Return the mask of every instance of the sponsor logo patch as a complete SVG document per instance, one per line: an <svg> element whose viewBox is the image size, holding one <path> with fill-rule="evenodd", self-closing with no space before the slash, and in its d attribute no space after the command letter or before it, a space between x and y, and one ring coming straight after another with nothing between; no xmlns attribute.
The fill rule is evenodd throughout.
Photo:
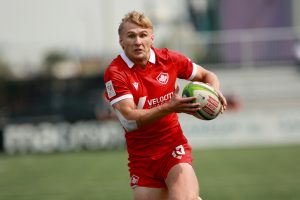
<svg viewBox="0 0 300 200"><path fill-rule="evenodd" d="M107 92L109 98L111 98L115 96L116 96L116 92L115 91L111 80L105 83Z"/></svg>

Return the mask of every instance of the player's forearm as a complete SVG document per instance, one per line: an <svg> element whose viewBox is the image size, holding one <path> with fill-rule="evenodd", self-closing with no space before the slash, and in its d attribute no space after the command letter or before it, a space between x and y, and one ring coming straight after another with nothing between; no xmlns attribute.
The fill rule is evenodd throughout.
<svg viewBox="0 0 300 200"><path fill-rule="evenodd" d="M212 72L208 71L200 78L195 77L194 81L199 81L201 82L210 84L212 87L218 90L220 89L220 83L218 77Z"/></svg>
<svg viewBox="0 0 300 200"><path fill-rule="evenodd" d="M220 88L220 83L218 77L213 72L209 72L204 78L206 83L208 83L212 85L215 89L219 90Z"/></svg>
<svg viewBox="0 0 300 200"><path fill-rule="evenodd" d="M162 118L167 115L173 112L174 112L168 102L160 106L155 107L150 109L137 109L132 99L125 99L121 101L114 104L113 107L114 108L119 119L124 128L128 130L133 130L135 129L151 123Z"/></svg>
<svg viewBox="0 0 300 200"><path fill-rule="evenodd" d="M189 113L187 114L193 113L200 109L200 104L196 102L197 103L191 103L197 98L193 97L182 98L179 94L179 87L176 87L174 93L169 101L159 106L148 109L137 109L132 99L125 99L121 101L114 104L113 106L122 124L126 126L131 125L135 127L135 128L140 127L147 125L164 117L172 113ZM130 129L133 127L129 127Z"/></svg>
<svg viewBox="0 0 300 200"><path fill-rule="evenodd" d="M126 117L131 120L135 120L139 128L140 127L150 124L166 116L171 113L173 112L169 109L167 104L162 104L164 105L159 106L149 109L143 109L139 110L139 109L131 111L131 113Z"/></svg>
<svg viewBox="0 0 300 200"><path fill-rule="evenodd" d="M213 87L218 90L220 90L220 83L218 78L216 74L200 66L198 66L197 74L196 75L193 80L193 81L197 81L210 84Z"/></svg>

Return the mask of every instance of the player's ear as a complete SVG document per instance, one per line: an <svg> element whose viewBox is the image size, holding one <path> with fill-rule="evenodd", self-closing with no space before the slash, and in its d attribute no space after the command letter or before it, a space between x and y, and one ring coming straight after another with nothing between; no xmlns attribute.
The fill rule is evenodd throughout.
<svg viewBox="0 0 300 200"><path fill-rule="evenodd" d="M151 34L150 39L151 37L152 45L150 46L153 46L154 42L154 34Z"/></svg>
<svg viewBox="0 0 300 200"><path fill-rule="evenodd" d="M122 48L123 49L124 49L123 45L123 41L121 37L119 37L119 43Z"/></svg>

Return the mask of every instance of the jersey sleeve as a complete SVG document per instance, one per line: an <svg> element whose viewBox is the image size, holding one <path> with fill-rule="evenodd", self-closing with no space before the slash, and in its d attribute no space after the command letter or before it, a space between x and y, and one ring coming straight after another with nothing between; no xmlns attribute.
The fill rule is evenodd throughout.
<svg viewBox="0 0 300 200"><path fill-rule="evenodd" d="M104 81L106 89L105 95L108 100L110 103L112 105L117 102L127 98L133 98L133 96L128 86L128 82L126 80L126 76L119 70L113 67L108 67L104 75Z"/></svg>
<svg viewBox="0 0 300 200"><path fill-rule="evenodd" d="M188 80L192 80L195 76L197 72L197 65L193 63L190 59L178 52L174 51L170 51L170 56L175 67L176 67L178 79L179 78Z"/></svg>

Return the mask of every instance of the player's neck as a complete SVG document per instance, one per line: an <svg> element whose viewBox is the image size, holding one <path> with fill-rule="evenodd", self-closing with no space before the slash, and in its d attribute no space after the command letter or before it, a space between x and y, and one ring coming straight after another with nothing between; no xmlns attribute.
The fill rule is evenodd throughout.
<svg viewBox="0 0 300 200"><path fill-rule="evenodd" d="M145 59L141 60L135 60L135 64L142 68L143 69L145 69L148 63L148 59Z"/></svg>
<svg viewBox="0 0 300 200"><path fill-rule="evenodd" d="M145 69L147 65L148 61L144 61L146 62L137 63L137 65L143 69Z"/></svg>
<svg viewBox="0 0 300 200"><path fill-rule="evenodd" d="M141 58L139 58L134 60L134 63L143 69L145 69L148 63L150 56L150 54L145 57Z"/></svg>

